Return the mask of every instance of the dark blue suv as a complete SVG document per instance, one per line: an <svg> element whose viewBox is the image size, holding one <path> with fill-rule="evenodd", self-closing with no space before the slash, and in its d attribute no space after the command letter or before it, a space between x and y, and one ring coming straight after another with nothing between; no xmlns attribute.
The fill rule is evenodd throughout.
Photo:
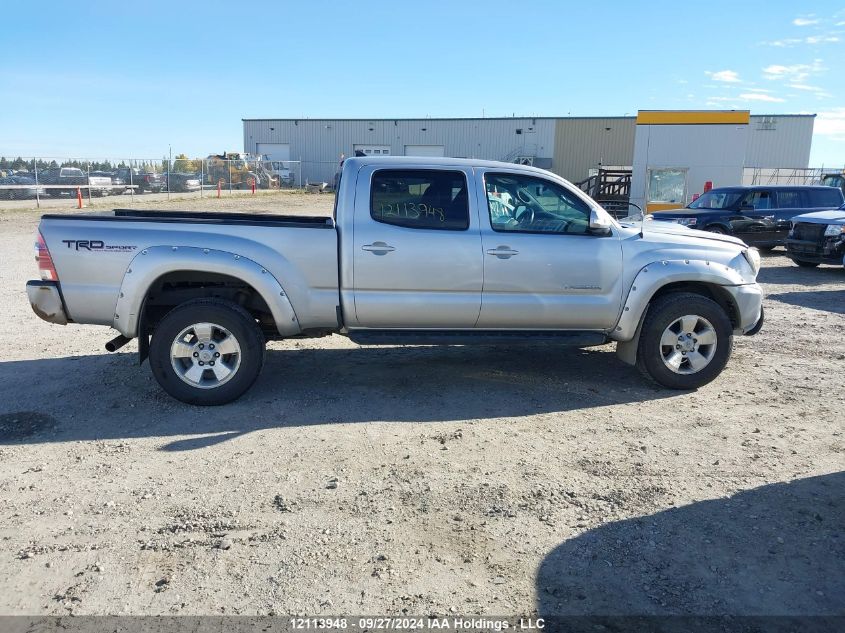
<svg viewBox="0 0 845 633"><path fill-rule="evenodd" d="M747 186L718 188L707 192L684 208L662 211L652 213L654 220L673 222L695 229L736 236L750 245L763 249L784 245L792 217L813 211L837 209L845 203L842 191L837 188L825 186Z"/></svg>

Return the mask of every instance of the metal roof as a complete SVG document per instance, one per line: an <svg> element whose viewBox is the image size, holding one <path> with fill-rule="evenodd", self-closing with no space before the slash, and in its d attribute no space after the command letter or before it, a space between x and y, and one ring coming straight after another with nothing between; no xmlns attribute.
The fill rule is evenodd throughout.
<svg viewBox="0 0 845 633"><path fill-rule="evenodd" d="M355 121L379 122L390 121L500 121L534 119L539 120L576 119L613 119L636 120L637 115L575 116L538 116L527 115L523 116L497 117L384 117L362 118L327 117L279 117L241 118L242 121ZM764 117L816 117L816 114L778 114L752 113L751 118Z"/></svg>

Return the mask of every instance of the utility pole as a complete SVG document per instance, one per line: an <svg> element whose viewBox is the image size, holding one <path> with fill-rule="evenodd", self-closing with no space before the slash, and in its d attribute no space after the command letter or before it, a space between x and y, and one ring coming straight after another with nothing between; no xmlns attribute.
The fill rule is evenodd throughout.
<svg viewBox="0 0 845 633"><path fill-rule="evenodd" d="M172 167L172 146L173 145L169 144L169 152L167 172L167 179L166 183L167 189L167 199L170 200L170 192L169 181L171 173Z"/></svg>

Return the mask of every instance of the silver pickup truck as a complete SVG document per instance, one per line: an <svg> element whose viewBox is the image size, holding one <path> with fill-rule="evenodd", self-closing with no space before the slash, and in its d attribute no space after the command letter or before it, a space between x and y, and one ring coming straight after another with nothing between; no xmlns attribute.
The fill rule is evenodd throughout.
<svg viewBox="0 0 845 633"><path fill-rule="evenodd" d="M42 278L26 285L35 314L54 324L81 323L108 325L121 334L105 345L112 352L133 338L139 339L140 362L149 357L154 376L169 394L189 404L218 405L237 399L253 384L262 367L266 341L343 334L357 343L399 345L554 343L587 346L616 341L618 356L661 385L678 389L694 389L714 379L728 362L734 334L756 334L763 322L762 293L756 281L760 255L737 239L654 222L620 224L572 184L546 171L514 164L461 159L361 157L344 161L333 217L116 210L109 214L45 215L40 223L35 252Z"/></svg>

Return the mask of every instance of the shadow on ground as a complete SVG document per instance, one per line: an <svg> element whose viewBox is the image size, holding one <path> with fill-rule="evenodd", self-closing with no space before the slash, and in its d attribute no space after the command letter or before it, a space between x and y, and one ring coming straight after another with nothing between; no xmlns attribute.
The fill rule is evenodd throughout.
<svg viewBox="0 0 845 633"><path fill-rule="evenodd" d="M838 622L845 625L845 473L841 472L746 490L728 498L701 502L647 516L605 525L563 543L547 555L539 567L536 582L540 617L595 616L844 616ZM775 620L754 630L781 630ZM671 622L656 617L651 623ZM689 626L685 630L712 630Z"/></svg>
<svg viewBox="0 0 845 633"><path fill-rule="evenodd" d="M796 265L790 266L767 266L764 258L763 265L757 277L758 283L812 286L841 283L845 282L845 269L841 266L820 266L816 268L804 268Z"/></svg>
<svg viewBox="0 0 845 633"><path fill-rule="evenodd" d="M263 373L252 389L237 402L221 407L191 407L171 399L155 383L147 365L137 367L137 355L129 353L0 363L0 444L52 442L158 436L192 435L168 444L164 450L187 450L210 445L259 429L323 424L387 421L429 422L516 417L680 396L680 392L657 388L606 350L550 347L482 347L330 348L269 350Z"/></svg>
<svg viewBox="0 0 845 633"><path fill-rule="evenodd" d="M830 290L826 291L786 292L767 295L766 299L778 301L792 305L841 314L845 314L845 290Z"/></svg>

